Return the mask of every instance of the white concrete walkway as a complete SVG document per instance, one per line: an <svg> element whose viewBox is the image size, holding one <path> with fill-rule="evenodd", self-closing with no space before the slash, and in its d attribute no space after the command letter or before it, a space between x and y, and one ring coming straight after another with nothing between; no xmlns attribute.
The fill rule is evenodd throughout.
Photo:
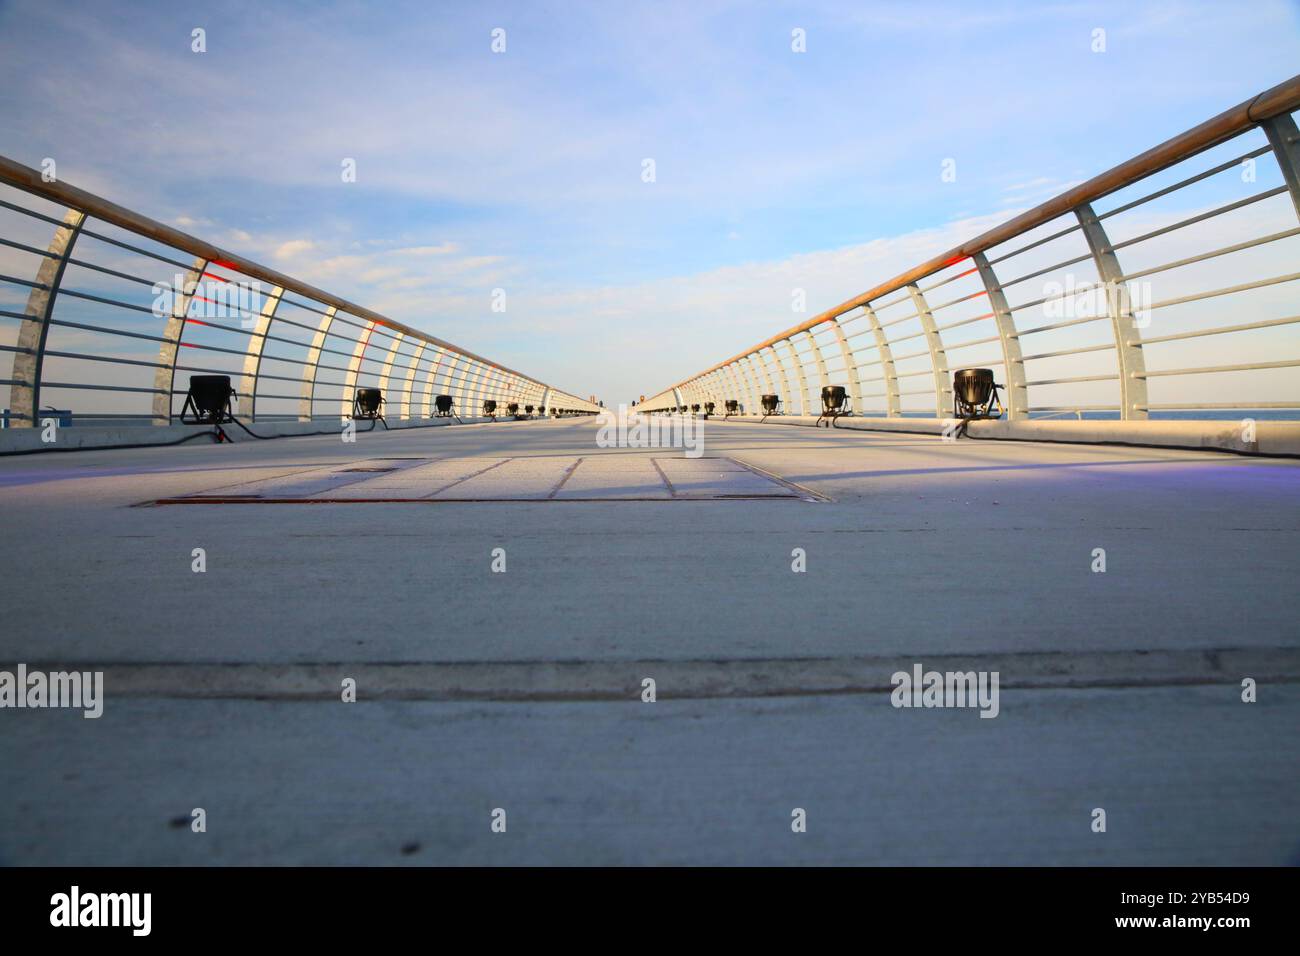
<svg viewBox="0 0 1300 956"><path fill-rule="evenodd" d="M671 450L599 449L593 420L479 425L362 434L352 446L330 437L0 459L0 667L105 669L105 714L0 709L0 863L518 862L1277 863L1300 861L1300 634L1300 462L1170 450L1015 443L708 422L703 465L681 465ZM1000 672L1000 715L891 707L889 675L914 665ZM675 495L673 475L710 468L769 498ZM447 494L438 480L493 473L473 494ZM312 503L234 503L278 486ZM209 812L205 835L170 824L196 806ZM395 468L351 473L352 500L337 504L343 468ZM215 492L229 503L155 504ZM792 808L808 810L808 833L790 833ZM1257 680L1259 703L1240 702L1242 678ZM358 703L338 700L343 677L357 680ZM493 808L508 810L508 833L489 831ZM1090 832L1093 808L1107 809L1108 832ZM658 702L641 702L643 678L656 679ZM791 572L794 549L805 553L807 573ZM206 572L193 573L194 548L204 549Z"/></svg>

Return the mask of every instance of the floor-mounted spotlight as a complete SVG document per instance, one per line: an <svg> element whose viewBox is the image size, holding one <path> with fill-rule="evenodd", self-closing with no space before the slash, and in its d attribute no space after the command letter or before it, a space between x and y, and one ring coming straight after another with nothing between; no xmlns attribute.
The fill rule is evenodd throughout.
<svg viewBox="0 0 1300 956"><path fill-rule="evenodd" d="M218 442L231 442L221 424L234 422L232 400L237 395L231 386L231 377L224 375L197 375L191 376L186 398L181 411L181 421L185 424L204 424L213 425Z"/></svg>
<svg viewBox="0 0 1300 956"><path fill-rule="evenodd" d="M483 400L482 407L484 416L489 418L495 422L495 416L497 404L495 400L489 400Z"/></svg>
<svg viewBox="0 0 1300 956"><path fill-rule="evenodd" d="M518 403L512 402L507 405L507 410L508 414L517 419L519 418L519 407Z"/></svg>
<svg viewBox="0 0 1300 956"><path fill-rule="evenodd" d="M435 397L435 406L436 412L435 417L455 417L457 421L463 423L458 415L454 410L453 398L451 395L443 394Z"/></svg>
<svg viewBox="0 0 1300 956"><path fill-rule="evenodd" d="M761 403L764 414L760 422L761 423L770 415L778 414L778 407L780 403L779 395L773 394L765 394L761 396Z"/></svg>
<svg viewBox="0 0 1300 956"><path fill-rule="evenodd" d="M955 371L953 377L954 405L954 417L967 421L978 419L995 419L1001 417L1003 410L998 391L1002 387L995 383L993 370L985 368L969 368Z"/></svg>
<svg viewBox="0 0 1300 956"><path fill-rule="evenodd" d="M691 410L694 415L698 415L701 409L701 405L697 403L691 404Z"/></svg>
<svg viewBox="0 0 1300 956"><path fill-rule="evenodd" d="M850 414L851 411L848 406L846 390L844 386L834 385L829 385L822 388L821 394L823 410L815 425L820 425L824 419L829 427L833 427L836 420L840 417Z"/></svg>
<svg viewBox="0 0 1300 956"><path fill-rule="evenodd" d="M704 403L705 418L706 420L713 414L717 403L711 402Z"/></svg>
<svg viewBox="0 0 1300 956"><path fill-rule="evenodd" d="M382 406L386 403L379 388L357 388L355 395L351 418L355 420L365 420L378 421L383 424L387 431L388 427L382 413Z"/></svg>
<svg viewBox="0 0 1300 956"><path fill-rule="evenodd" d="M725 411L724 420L734 415L739 415L739 401L734 399L725 400Z"/></svg>

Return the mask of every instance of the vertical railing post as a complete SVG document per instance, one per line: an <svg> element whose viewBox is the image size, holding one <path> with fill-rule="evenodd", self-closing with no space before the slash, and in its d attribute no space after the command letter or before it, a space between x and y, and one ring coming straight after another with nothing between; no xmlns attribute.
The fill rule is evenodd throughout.
<svg viewBox="0 0 1300 956"><path fill-rule="evenodd" d="M899 417L901 413L901 397L896 368L892 353L892 347L875 311L867 303L863 309L872 329L878 352L886 394L887 417Z"/></svg>
<svg viewBox="0 0 1300 956"><path fill-rule="evenodd" d="M790 383L785 366L777 349L774 344L771 348L772 356L776 366L781 384L781 399L785 406L786 414L791 414L791 401L792 395L790 389Z"/></svg>
<svg viewBox="0 0 1300 956"><path fill-rule="evenodd" d="M1121 420L1143 420L1148 418L1147 405L1147 384L1140 332L1136 327L1123 274L1112 246L1101 224L1089 203L1082 203L1075 211L1093 258L1099 277L1104 285L1115 342L1120 386Z"/></svg>
<svg viewBox="0 0 1300 956"><path fill-rule="evenodd" d="M298 419L303 422L312 421L314 414L314 397L321 354L337 311L336 306L329 306L321 317L309 348L303 370L303 378L300 388L299 410Z"/></svg>
<svg viewBox="0 0 1300 956"><path fill-rule="evenodd" d="M795 348L792 340L787 338L782 341L788 351L791 363L795 370L799 385L799 414L807 417L809 406L809 394L805 371L801 360Z"/></svg>
<svg viewBox="0 0 1300 956"><path fill-rule="evenodd" d="M1004 359L1004 371L1007 394L1007 414L1010 421L1028 417L1028 403L1025 371L1021 348L1013 317L1002 289L994 271L985 254L980 251L972 257L987 293L998 331Z"/></svg>
<svg viewBox="0 0 1300 956"><path fill-rule="evenodd" d="M344 377L342 392L340 399L340 412L343 419L349 418L352 413L357 383L364 354L369 344L370 338L376 324L370 320L365 320L365 327L363 333L359 336L355 344L353 353L349 360Z"/></svg>
<svg viewBox="0 0 1300 956"><path fill-rule="evenodd" d="M48 248L48 253L39 266L34 286L31 290L16 343L18 351L14 354L9 406L11 410L10 427L34 427L39 409L44 357L50 321L61 282L70 255L86 218L84 213L70 209L56 230Z"/></svg>
<svg viewBox="0 0 1300 956"><path fill-rule="evenodd" d="M754 414L754 410L758 402L759 389L752 368L749 354L740 359L738 364L744 383L746 393L745 404L745 414Z"/></svg>
<svg viewBox="0 0 1300 956"><path fill-rule="evenodd" d="M1272 148L1273 154L1286 183L1298 218L1300 218L1300 132L1294 119L1289 113L1283 113L1261 122L1260 125L1264 131Z"/></svg>
<svg viewBox="0 0 1300 956"><path fill-rule="evenodd" d="M923 294L917 285L914 283L906 286L921 323L931 357L935 388L936 418L944 418L952 414L952 391L946 355L934 317Z"/></svg>
<svg viewBox="0 0 1300 956"><path fill-rule="evenodd" d="M270 330L284 290L278 286L264 299L262 307L249 336L238 393L242 397L247 397L246 415L250 421L256 421L256 404L260 369L267 339Z"/></svg>
<svg viewBox="0 0 1300 956"><path fill-rule="evenodd" d="M824 389L830 384L824 360L819 347L811 331L805 330L804 334L808 339L820 379L820 387L817 400L818 404L817 407L820 415L820 389Z"/></svg>
<svg viewBox="0 0 1300 956"><path fill-rule="evenodd" d="M400 417L404 419L411 419L411 407L416 379L419 367L428 344L426 340L421 340L417 345L407 369L400 408Z"/></svg>
<svg viewBox="0 0 1300 956"><path fill-rule="evenodd" d="M386 406L390 400L389 396L392 371L405 337L403 332L395 332L392 337L392 342L385 356L377 382L378 387L385 400Z"/></svg>
<svg viewBox="0 0 1300 956"><path fill-rule="evenodd" d="M438 369L442 369L442 360L447 358L447 353L435 345L433 349L435 357L433 362L429 364L429 376L424 379L424 418L432 420L434 412L438 410L433 403L438 394ZM446 383L447 377L445 371L441 379Z"/></svg>
<svg viewBox="0 0 1300 956"><path fill-rule="evenodd" d="M839 345L845 366L853 410L860 415L863 411L861 389L857 365L854 359L846 337L837 319L833 318L828 321L836 337Z"/></svg>
<svg viewBox="0 0 1300 956"><path fill-rule="evenodd" d="M763 394L769 394L775 392L775 386L766 363L762 350L761 349L751 354L751 361L761 377L763 385ZM756 414L761 414L761 394L760 396L760 404L756 409Z"/></svg>
<svg viewBox="0 0 1300 956"><path fill-rule="evenodd" d="M726 386L730 393L725 396L723 407L725 414L725 401L732 399L740 400L742 397L741 391L735 371L734 367L734 363L730 363L719 370L722 376Z"/></svg>
<svg viewBox="0 0 1300 956"><path fill-rule="evenodd" d="M181 279L181 289L172 289L172 309L163 330L155 376L155 389L153 399L153 424L158 425L169 425L172 419L176 366L187 321L189 306L207 269L209 262L206 258L196 257L188 272Z"/></svg>

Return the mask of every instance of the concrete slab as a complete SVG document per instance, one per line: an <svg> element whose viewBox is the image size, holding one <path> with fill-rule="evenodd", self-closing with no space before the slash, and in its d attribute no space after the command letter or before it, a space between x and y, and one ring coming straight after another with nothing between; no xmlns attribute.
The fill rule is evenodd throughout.
<svg viewBox="0 0 1300 956"><path fill-rule="evenodd" d="M887 694L773 699L529 704L383 702L359 704L152 700L113 702L97 722L66 712L20 712L7 721L0 784L4 794L0 863L41 865L476 864L1285 865L1300 861L1295 781L1300 759L1300 686L1272 688L1257 706L1242 705L1229 687L1007 692L999 718L985 721L972 712L894 710ZM495 807L506 810L507 831L494 835L488 826ZM207 811L207 833L187 829L195 806ZM791 832L792 809L807 811L807 833ZM1092 810L1107 810L1107 833L1091 832Z"/></svg>
<svg viewBox="0 0 1300 956"><path fill-rule="evenodd" d="M671 498L671 493L660 472L649 455L606 455L597 457L583 457L554 496L558 500L585 499L618 500L623 499L644 499L667 500Z"/></svg>
<svg viewBox="0 0 1300 956"><path fill-rule="evenodd" d="M1300 462L1167 449L941 440L938 436L705 423L705 455L740 464L666 465L687 484L756 467L831 500L564 500L590 486L618 494L647 484L646 460L686 461L678 449L600 449L594 421L561 421L362 433L351 446L335 436L0 459L0 664L175 665L171 684L108 700L100 722L59 711L0 713L0 852L7 861L387 861L405 839L427 847L410 861L1268 862L1292 860L1297 839L1294 669L1300 553ZM441 667L474 667L481 686L525 696L544 690L560 665L616 670L653 661L699 697L658 703L396 700L355 705L258 701L256 689L222 702L183 698L192 665L273 667L288 688L312 668L353 666L367 681L383 667L406 668L414 686ZM943 654L1013 674L1035 653L1089 676L1089 686L1008 689L1002 717L954 724L877 708L870 688L833 683L857 659L909 662ZM416 458L393 472L354 472L375 496L465 479L476 469L519 460L518 479L539 492L562 462L582 461L552 501L148 507L157 499L374 464ZM220 839L194 845L165 821L206 799L225 821ZM1136 658L1164 653L1206 663L1107 691ZM522 808L520 844L481 842L480 817L499 804ZM1097 842L1075 815L1107 802L1121 808L1125 844ZM789 809L764 802L820 802L806 842L787 845ZM790 700L726 696L785 687L799 690ZM652 739L637 736L651 713L672 717ZM1240 703L1242 678L1259 681L1260 703ZM492 573L492 549L507 549L508 572ZM793 549L805 551L807 573L792 572ZM204 549L206 572L193 573L194 549Z"/></svg>

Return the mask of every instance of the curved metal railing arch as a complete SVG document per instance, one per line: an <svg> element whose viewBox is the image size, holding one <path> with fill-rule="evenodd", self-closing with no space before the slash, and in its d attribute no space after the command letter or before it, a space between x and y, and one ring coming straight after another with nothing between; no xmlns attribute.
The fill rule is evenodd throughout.
<svg viewBox="0 0 1300 956"><path fill-rule="evenodd" d="M170 425L176 419L186 390L185 373L230 374L240 398L239 417L254 421L306 421L347 417L356 387L376 384L385 394L390 419L430 418L436 393L451 393L462 415L474 414L484 400L594 412L598 405L65 183L45 181L41 172L0 156L0 182L15 191L0 197L0 254L0 324L18 325L0 348L13 356L4 422L7 427L30 428L46 415L70 413L80 422ZM208 315L214 292L229 287L240 294L218 297L217 317ZM157 308L161 288L169 301L164 309ZM40 233L51 228L54 236L42 243Z"/></svg>
<svg viewBox="0 0 1300 956"><path fill-rule="evenodd" d="M736 398L749 410L759 409L759 396L780 381L787 411L817 414L820 387L844 384L857 412L896 418L932 405L936 418L952 414L951 369L975 365L1001 369L1010 419L1070 412L1115 412L1124 420L1146 419L1152 411L1252 408L1300 409L1300 390L1288 379L1286 398L1180 402L1153 400L1151 381L1248 372L1253 383L1272 370L1300 368L1300 342L1292 338L1281 355L1275 339L1263 344L1257 361L1179 367L1176 359L1154 363L1156 345L1176 356L1177 346L1210 336L1219 344L1265 330L1296 329L1300 314L1274 315L1247 321L1235 320L1246 293L1286 286L1295 304L1300 254L1300 136L1293 113L1300 105L1299 75L959 246L648 398L641 406L647 412L679 407L682 392L719 404ZM1242 183L1256 183L1256 160L1272 158L1281 182L1170 222L1153 222L1136 235L1120 237L1113 224L1156 201L1193 190L1240 169ZM1240 263L1264 248L1282 249L1282 268L1263 269L1249 263L1226 284L1143 302L1143 282L1191 269L1213 281L1225 263ZM1181 231L1240 213L1252 215L1253 233L1228 244L1187 254L1161 251L1160 241L1177 238ZM1152 331L1137 316L1173 315L1181 305L1219 302L1234 319L1207 325L1177 318ZM1105 305L1096 315L1065 316L1062 321L1025 322L1027 312L1074 301L1091 292ZM1159 175L1235 141L1231 155L1166 185L1156 185ZM1078 266L1093 270L1086 282L1061 290L1044 280L1042 294L1025 296L1026 283ZM1065 387L1084 389L1111 388L1111 403L1061 405L1049 396ZM1042 265L1023 265L1046 250L1072 244L1065 259ZM1101 325L1110 335L1051 345L1052 336L1080 335ZM1140 187L1143 194L1100 212L1094 204ZM1129 266L1130 257L1156 255L1155 266ZM1237 140L1261 131L1266 142L1255 147ZM973 340L953 336L957 329L974 330Z"/></svg>

